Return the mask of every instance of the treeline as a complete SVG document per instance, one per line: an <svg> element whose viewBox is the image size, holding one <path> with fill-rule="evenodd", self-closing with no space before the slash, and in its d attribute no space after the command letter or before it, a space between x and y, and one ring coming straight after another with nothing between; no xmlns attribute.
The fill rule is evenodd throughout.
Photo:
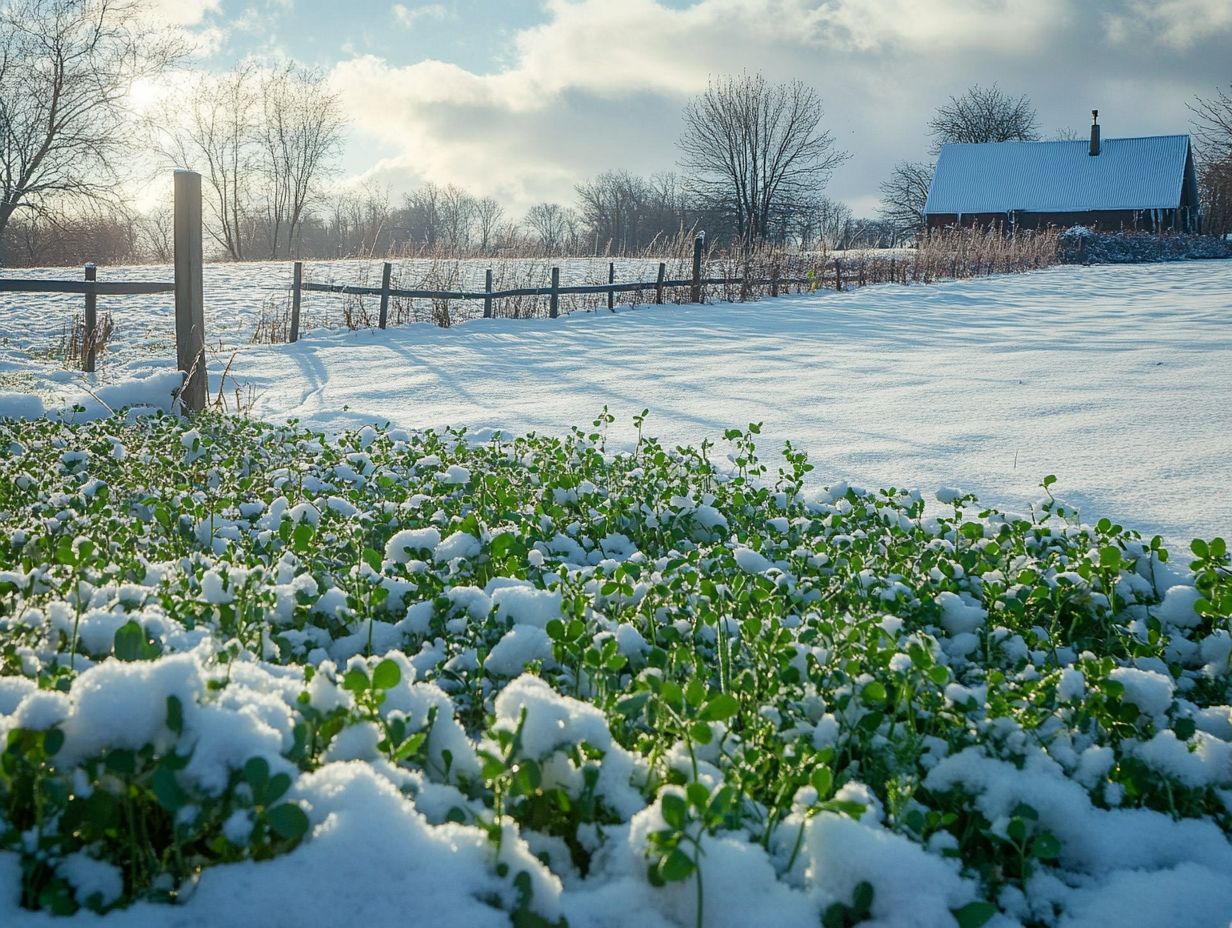
<svg viewBox="0 0 1232 928"><path fill-rule="evenodd" d="M321 197L296 220L294 238L275 250L267 212L246 212L228 227L227 237L215 233L212 258L236 259L223 241L236 245L241 259L327 259L425 254L460 256L577 255L633 256L664 249L668 243L700 231L721 242L737 235L728 214L693 197L681 176L671 173L647 177L611 170L577 185L571 204L538 203L522 215L510 215L495 198L475 195L457 186L426 184L398 198L387 188L368 186ZM170 208L141 216L118 209L75 220L40 217L14 218L0 236L5 263L11 266L67 266L93 261L103 265L171 262L173 255L173 228ZM891 222L855 218L848 206L821 196L805 207L778 215L764 240L777 246L810 251L896 246L902 237Z"/></svg>

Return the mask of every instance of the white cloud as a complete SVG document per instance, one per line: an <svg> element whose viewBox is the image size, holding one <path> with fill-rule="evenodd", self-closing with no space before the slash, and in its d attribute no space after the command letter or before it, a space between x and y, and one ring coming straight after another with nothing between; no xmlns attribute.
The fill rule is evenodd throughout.
<svg viewBox="0 0 1232 928"><path fill-rule="evenodd" d="M1115 10L1128 22L1141 15L1141 0L1113 0L1097 5L1081 0L890 0L700 0L680 10L653 0L545 0L546 22L515 34L510 62L493 73L479 73L439 60L399 66L370 55L337 64L331 75L361 140L394 153L367 174L404 189L423 180L457 183L505 198L515 210L541 199L571 201L573 183L613 166L647 173L673 166L681 105L714 75L756 69L774 80L803 79L819 88L828 110L827 124L854 158L836 174L830 190L864 213L875 208L877 184L896 161L926 156L925 123L936 106L973 83L999 82L1008 93L1030 95L1045 127L1070 126L1082 132L1090 107L1102 109L1109 135L1186 131L1185 100L1227 79L1204 79L1219 71L1219 56L1152 56L1163 43L1220 46L1232 38L1232 4L1225 0L1157 0L1151 7L1156 35L1136 36L1132 55L1120 42ZM430 8L401 6L412 18Z"/></svg>
<svg viewBox="0 0 1232 928"><path fill-rule="evenodd" d="M425 20L442 20L448 18L450 14L445 5L441 3L434 3L408 7L407 5L400 3L395 3L392 8L395 20L403 27L410 28Z"/></svg>
<svg viewBox="0 0 1232 928"><path fill-rule="evenodd" d="M218 12L220 8L220 0L153 0L147 4L147 14L156 21L169 26L186 27L198 25L203 22L207 15Z"/></svg>

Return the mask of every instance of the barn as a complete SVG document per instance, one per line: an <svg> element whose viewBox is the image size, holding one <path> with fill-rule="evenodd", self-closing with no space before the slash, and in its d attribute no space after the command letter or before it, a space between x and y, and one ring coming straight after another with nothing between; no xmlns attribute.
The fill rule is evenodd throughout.
<svg viewBox="0 0 1232 928"><path fill-rule="evenodd" d="M1189 135L1101 139L1098 112L1094 111L1090 141L1007 142L980 144L947 144L942 147L924 210L927 227L1001 225L1010 230L1081 225L1104 230L1201 231L1197 181Z"/></svg>

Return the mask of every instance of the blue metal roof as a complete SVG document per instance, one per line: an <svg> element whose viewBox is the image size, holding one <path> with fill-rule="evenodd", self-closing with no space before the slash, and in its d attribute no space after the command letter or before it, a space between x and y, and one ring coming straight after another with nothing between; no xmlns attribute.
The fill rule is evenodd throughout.
<svg viewBox="0 0 1232 928"><path fill-rule="evenodd" d="M1189 148L1188 135L1104 139L1099 156L1089 156L1089 140L943 145L925 207L925 214L963 214L1020 211L1039 212L1070 212L1096 210L1176 208L1180 202Z"/></svg>

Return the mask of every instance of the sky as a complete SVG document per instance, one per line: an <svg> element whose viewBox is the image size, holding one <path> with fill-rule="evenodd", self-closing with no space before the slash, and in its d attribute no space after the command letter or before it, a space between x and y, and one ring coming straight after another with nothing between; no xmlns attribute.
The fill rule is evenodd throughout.
<svg viewBox="0 0 1232 928"><path fill-rule="evenodd" d="M459 184L477 195L494 195L516 214L542 200L570 203L575 183L611 168L647 174L674 168L683 106L716 75L760 71L774 81L802 80L817 88L826 106L825 125L851 158L835 172L825 193L865 216L876 213L879 185L898 161L928 158L927 120L937 106L977 82L1032 99L1046 138L1062 130L1086 134L1092 108L1099 108L1105 138L1188 132L1187 102L1232 84L1232 0L541 0L398 0L154 0L155 14L192 35L197 50L187 67L224 71L246 57L289 58L322 70L343 102L350 126L339 182L387 184L396 195L427 181Z"/></svg>

